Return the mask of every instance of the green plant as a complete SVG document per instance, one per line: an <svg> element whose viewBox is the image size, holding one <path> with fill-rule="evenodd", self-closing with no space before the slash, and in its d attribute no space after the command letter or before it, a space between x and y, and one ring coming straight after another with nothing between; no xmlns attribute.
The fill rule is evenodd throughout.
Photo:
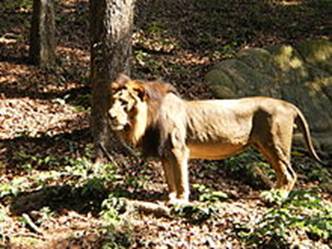
<svg viewBox="0 0 332 249"><path fill-rule="evenodd" d="M151 173L151 169L145 164L140 166L140 171L138 172L134 172L137 170L132 171L128 171L125 175L124 179L125 183L124 185L128 188L130 188L134 190L135 191L139 189L144 189L146 185L149 181Z"/></svg>
<svg viewBox="0 0 332 249"><path fill-rule="evenodd" d="M72 158L68 158L66 159L67 163L67 166L65 167L65 171L69 173L73 176L75 176L79 177L83 179L87 179L88 176L90 171L92 171L93 165L91 161L85 158L74 159Z"/></svg>
<svg viewBox="0 0 332 249"><path fill-rule="evenodd" d="M134 52L134 57L136 62L142 67L149 70L150 72L157 73L160 69L162 65L162 63L154 58L151 54L148 53L141 50L137 50L135 51Z"/></svg>
<svg viewBox="0 0 332 249"><path fill-rule="evenodd" d="M23 177L16 177L18 178L14 178L12 181L0 184L0 198L10 195L16 196L18 193L30 186L29 182Z"/></svg>
<svg viewBox="0 0 332 249"><path fill-rule="evenodd" d="M110 194L107 199L104 200L102 204L102 210L100 213L102 219L105 224L103 228L105 233L106 233L103 245L102 246L103 249L111 249L115 248L118 249L127 248L131 245L131 241L130 230L126 225L126 221L121 219L121 214L126 213L126 204L123 198L119 197L116 192Z"/></svg>
<svg viewBox="0 0 332 249"><path fill-rule="evenodd" d="M2 8L5 10L10 11L23 9L27 9L31 10L32 8L32 1L28 0L23 0L19 1L10 1L2 3Z"/></svg>
<svg viewBox="0 0 332 249"><path fill-rule="evenodd" d="M42 223L47 221L52 217L54 216L54 212L49 208L51 207L46 206L44 207L43 207L39 210L40 216L36 222L38 224L42 224Z"/></svg>
<svg viewBox="0 0 332 249"><path fill-rule="evenodd" d="M150 35L155 35L159 36L164 33L166 32L166 30L164 26L161 22L157 21L155 21L150 23L148 28L147 29L147 33L152 34Z"/></svg>
<svg viewBox="0 0 332 249"><path fill-rule="evenodd" d="M28 154L27 152L23 151L18 151L14 153L13 159L16 163L19 166L23 169L30 171L34 168L37 167L42 167L46 168L55 167L59 166L61 163L61 158L57 157L53 155L49 155L45 156Z"/></svg>
<svg viewBox="0 0 332 249"><path fill-rule="evenodd" d="M270 189L272 190L263 191L260 196L264 202L269 205L278 205L280 206L285 201L288 196L288 193L285 191L277 189Z"/></svg>
<svg viewBox="0 0 332 249"><path fill-rule="evenodd" d="M129 248L132 243L130 234L126 232L108 232L105 237L104 241L101 248L104 249L124 249Z"/></svg>
<svg viewBox="0 0 332 249"><path fill-rule="evenodd" d="M72 96L69 94L64 97L64 100L74 107L76 113L77 112L86 112L90 110L91 106L91 94L83 94L76 96Z"/></svg>
<svg viewBox="0 0 332 249"><path fill-rule="evenodd" d="M266 186L270 184L266 181L274 180L275 174L270 165L264 162L259 153L254 150L250 149L249 150L237 156L228 159L224 161L224 168L229 176L236 179L236 180L240 180L254 188L269 188L272 186Z"/></svg>
<svg viewBox="0 0 332 249"><path fill-rule="evenodd" d="M51 170L53 171L43 171L36 173L38 174L33 174L31 173L29 176L21 177L18 176L13 178L11 181L3 183L0 184L0 198L7 196L16 196L20 193L26 191L36 188L40 188L46 185L50 181L54 181L60 178L63 174L63 173L55 171Z"/></svg>
<svg viewBox="0 0 332 249"><path fill-rule="evenodd" d="M100 214L105 223L109 226L112 226L119 223L120 221L120 216L118 216L126 211L126 205L123 199L119 197L118 197L116 193L111 193L102 203L102 210Z"/></svg>
<svg viewBox="0 0 332 249"><path fill-rule="evenodd" d="M76 187L80 187L80 194L83 196L91 196L100 197L105 195L106 193L107 184L113 184L120 176L116 172L116 168L111 164L99 164L95 165L87 158L83 157L78 159L68 159L69 165L65 167L66 174L75 178L71 181Z"/></svg>
<svg viewBox="0 0 332 249"><path fill-rule="evenodd" d="M148 180L148 176L143 174L139 174L141 175L127 176L126 179L126 185L135 189L135 190L144 188L144 187Z"/></svg>
<svg viewBox="0 0 332 249"><path fill-rule="evenodd" d="M81 188L80 195L84 197L102 197L106 195L107 193L105 183L102 179L95 177L93 177L84 182L84 183Z"/></svg>
<svg viewBox="0 0 332 249"><path fill-rule="evenodd" d="M201 203L199 204L178 205L177 205L172 208L172 213L179 217L184 218L193 224L200 224L204 222L212 217L214 217L218 216L218 209L216 205L212 205L211 203Z"/></svg>
<svg viewBox="0 0 332 249"><path fill-rule="evenodd" d="M113 182L118 179L120 179L123 177L117 173L117 171L116 167L113 166L115 165L108 163L110 164L104 164L100 167L96 169L95 174L101 177L104 181L109 182Z"/></svg>
<svg viewBox="0 0 332 249"><path fill-rule="evenodd" d="M199 197L199 201L204 202L212 202L223 201L227 199L228 199L228 195L225 193L221 191L214 191L210 189L204 185L200 184L195 184L194 183L193 188L197 190L200 195Z"/></svg>
<svg viewBox="0 0 332 249"><path fill-rule="evenodd" d="M325 168L320 165L316 163L312 164L314 165L310 165L311 167L309 168L304 172L307 177L309 181L317 181L320 183L329 183L331 184L332 175L330 171L326 168Z"/></svg>
<svg viewBox="0 0 332 249"><path fill-rule="evenodd" d="M332 207L331 203L325 202L313 191L298 190L290 193L289 197L278 206L270 209L263 215L262 219L251 228L248 227L246 232L241 232L238 234L244 238L248 246L262 248L284 248L293 245L298 241L305 236L309 239L327 241L331 241L332 237Z"/></svg>

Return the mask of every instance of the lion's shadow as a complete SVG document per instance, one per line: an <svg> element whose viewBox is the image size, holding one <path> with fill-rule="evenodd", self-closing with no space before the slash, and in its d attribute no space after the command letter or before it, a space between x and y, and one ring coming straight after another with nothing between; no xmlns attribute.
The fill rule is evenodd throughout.
<svg viewBox="0 0 332 249"><path fill-rule="evenodd" d="M46 186L38 190L27 192L21 192L14 198L13 198L10 206L10 210L14 215L19 215L33 211L37 211L47 206L52 212L60 212L64 210L72 210L82 214L90 213L94 216L97 216L102 210L102 204L110 195L118 197L124 197L128 199L139 200L150 202L153 202L161 199L163 194L159 192L141 190L129 191L124 188L117 187L110 189L103 187L94 188L86 185L78 187L67 185L57 185L53 186Z"/></svg>

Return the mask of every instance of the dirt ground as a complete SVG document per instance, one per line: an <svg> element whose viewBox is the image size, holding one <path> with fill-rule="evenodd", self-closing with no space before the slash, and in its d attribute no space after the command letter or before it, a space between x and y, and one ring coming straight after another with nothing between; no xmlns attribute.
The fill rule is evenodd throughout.
<svg viewBox="0 0 332 249"><path fill-rule="evenodd" d="M110 204L104 200L117 200L118 196L157 203L161 200L166 189L160 164L154 161L145 164L141 159L127 155L115 138L113 155L116 165L98 169L91 168L93 153L92 139L89 128L90 95L89 68L89 5L87 0L56 0L57 65L51 69L41 69L30 64L28 58L29 25L31 14L31 0L13 1L5 0L0 3L0 248L250 248L238 233L244 224L253 227L271 207L262 200L260 193L267 188L259 174L247 174L243 172L252 161L264 162L255 152L224 162L193 161L190 165L190 182L194 185L192 198L194 203L200 203L201 186L226 193L227 198L219 203L217 215L209 208L204 214L210 217L201 222L192 222L194 218L172 217L161 217L139 212L120 212L113 214L105 211ZM138 0L136 4L135 27L133 47L132 73L134 78L153 79L160 78L176 86L184 97L190 99L213 98L213 94L204 83L204 75L217 61L234 56L241 49L284 43L293 43L312 38L331 39L329 13L332 7L328 0L312 1L274 0L254 1L238 0L188 1ZM323 168L319 166L300 150L293 149L293 164L300 177L295 189L311 190L316 188L322 201L331 202L331 168ZM303 248L330 248L332 235L326 239L313 239L307 236L297 237L311 246ZM329 162L332 158L323 158Z"/></svg>

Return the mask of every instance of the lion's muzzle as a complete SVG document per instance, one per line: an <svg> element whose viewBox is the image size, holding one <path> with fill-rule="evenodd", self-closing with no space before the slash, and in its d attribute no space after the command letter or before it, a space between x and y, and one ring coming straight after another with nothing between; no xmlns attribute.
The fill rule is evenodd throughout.
<svg viewBox="0 0 332 249"><path fill-rule="evenodd" d="M111 129L116 131L123 130L128 123L128 115L124 110L124 108L120 105L118 104L114 104L108 112L109 121Z"/></svg>

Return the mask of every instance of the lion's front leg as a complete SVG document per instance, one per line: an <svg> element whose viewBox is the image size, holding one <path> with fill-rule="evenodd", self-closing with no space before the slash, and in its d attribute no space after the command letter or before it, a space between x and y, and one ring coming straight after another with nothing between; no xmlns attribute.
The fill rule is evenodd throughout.
<svg viewBox="0 0 332 249"><path fill-rule="evenodd" d="M169 204L183 204L189 202L189 196L190 192L189 187L189 177L188 168L189 150L185 147L180 149L174 148L171 150L171 154L163 164L164 166L165 174L170 193L169 194Z"/></svg>
<svg viewBox="0 0 332 249"><path fill-rule="evenodd" d="M167 159L163 159L162 161L162 165L163 167L165 179L168 187L168 201L171 202L175 199L176 199L177 192L176 194L176 188L174 174L174 169L173 165L171 161Z"/></svg>

